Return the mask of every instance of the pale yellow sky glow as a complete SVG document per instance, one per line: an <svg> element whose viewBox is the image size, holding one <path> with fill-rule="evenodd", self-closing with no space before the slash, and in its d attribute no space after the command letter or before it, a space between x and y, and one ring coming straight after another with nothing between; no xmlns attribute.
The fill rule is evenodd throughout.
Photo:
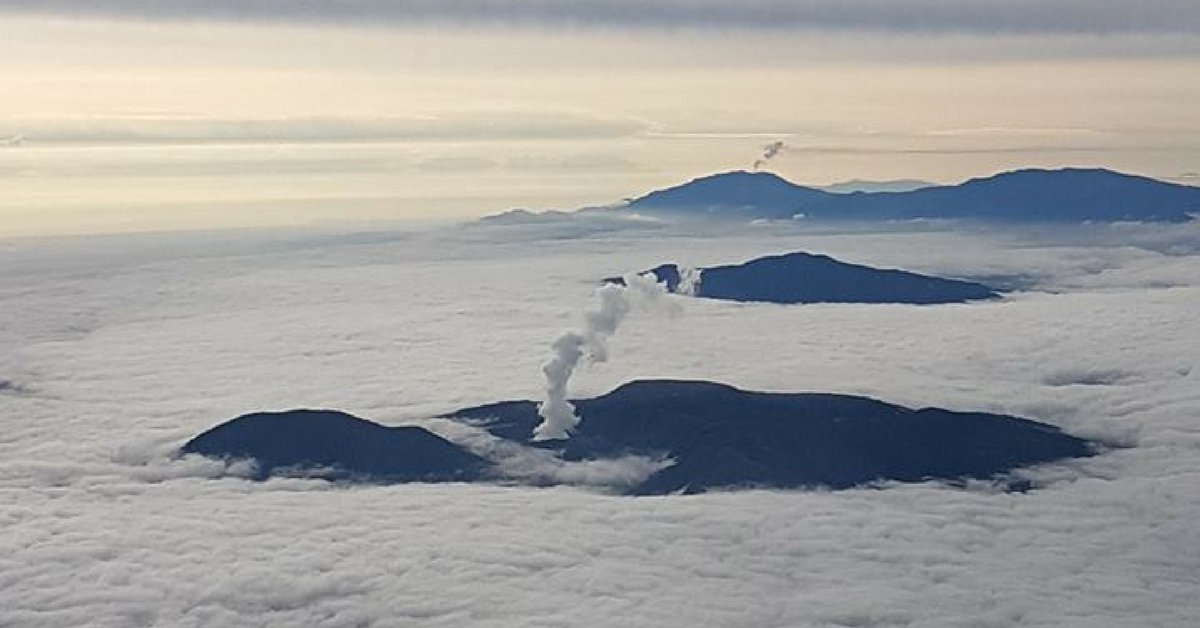
<svg viewBox="0 0 1200 628"><path fill-rule="evenodd" d="M0 218L0 236L463 218L516 207L563 208L604 203L716 171L749 167L764 144L780 138L790 147L769 164L772 170L799 183L822 184L853 178L913 178L949 182L1021 166L1098 165L1171 179L1200 169L1200 57L1193 34L907 34L901 33L539 26L321 25L157 21L0 15Z"/></svg>

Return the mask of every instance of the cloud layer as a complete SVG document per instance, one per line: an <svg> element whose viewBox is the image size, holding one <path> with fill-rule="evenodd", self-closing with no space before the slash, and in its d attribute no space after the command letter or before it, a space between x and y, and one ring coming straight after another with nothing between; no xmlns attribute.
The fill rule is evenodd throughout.
<svg viewBox="0 0 1200 628"><path fill-rule="evenodd" d="M627 137L644 130L644 123L630 119L613 119L554 111L490 111L402 117L352 118L318 117L271 118L213 118L171 114L124 117L84 117L54 120L17 120L1 123L18 130L22 143L51 144L182 144L205 143L304 143L531 139L584 141L590 139Z"/></svg>
<svg viewBox="0 0 1200 628"><path fill-rule="evenodd" d="M1032 0L981 0L966 2L939 0L856 0L833 2L818 0L751 0L740 2L721 0L672 0L650 3L627 0L473 0L446 2L439 0L261 0L253 2L190 0L159 2L152 0L121 0L99 3L82 0L0 1L0 10L40 13L119 15L156 19L240 19L309 22L383 22L400 23L447 22L523 24L569 24L579 26L654 27L896 31L900 32L1051 33L1111 34L1116 33L1200 33L1200 7L1186 0L1145 0L1136 4L1117 0L1061 0L1055 3Z"/></svg>
<svg viewBox="0 0 1200 628"><path fill-rule="evenodd" d="M812 233L762 230L716 235L631 231L573 237L559 224L548 238L495 226L445 232L246 236L242 241L181 236L0 243L0 378L18 385L0 396L0 626L383 626L640 625L933 626L1192 625L1199 617L1200 430L1196 427L1200 233L1194 225L1094 227L1071 233ZM1138 445L1094 459L1035 471L1050 487L1024 495L920 485L834 493L753 492L680 498L622 499L588 489L418 485L344 489L313 481L248 482L216 462L168 455L189 436L245 411L303 406L340 408L388 424L419 423L482 449L493 445L464 429L429 417L466 405L538 395L546 337L575 324L595 279L666 259L707 266L799 248L868 263L948 275L1025 277L1036 288L996 303L947 306L778 306L686 300L682 319L633 318L613 340L613 361L581 370L572 381L575 395L597 394L633 377L699 377L765 390L823 390L867 394L898 403L1014 413ZM572 477L582 485L652 468L656 461L632 461L624 468L562 468L537 459L513 460L513 475Z"/></svg>

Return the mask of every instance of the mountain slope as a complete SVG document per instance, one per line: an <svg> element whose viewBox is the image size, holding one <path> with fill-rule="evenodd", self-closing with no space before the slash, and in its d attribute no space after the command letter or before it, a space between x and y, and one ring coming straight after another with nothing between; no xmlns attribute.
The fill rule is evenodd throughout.
<svg viewBox="0 0 1200 628"><path fill-rule="evenodd" d="M791 183L772 173L737 171L702 177L681 185L649 193L630 202L626 209L645 214L666 214L705 215L716 217L759 218L790 218L802 204L822 203L838 195Z"/></svg>
<svg viewBox="0 0 1200 628"><path fill-rule="evenodd" d="M521 445L548 449L567 461L621 458L630 454L670 458L673 464L650 475L630 491L637 494L695 493L718 488L848 488L881 481L913 482L934 479L953 482L968 478L998 478L1017 467L1095 453L1091 444L1047 425L1008 416L929 409L913 410L863 397L813 393L759 393L705 381L646 380L630 382L603 396L574 401L583 422L568 440L531 442L539 418L535 401L503 402L461 410L451 415ZM183 446L182 452L228 459L253 458L257 478L298 475L366 483L492 481L496 466L458 446L418 427L386 427L336 411L297 410L244 415L198 435Z"/></svg>
<svg viewBox="0 0 1200 628"><path fill-rule="evenodd" d="M878 219L900 219L916 217L945 218L972 218L1027 222L1148 220L1153 221L1187 221L1189 212L1200 212L1200 189L1102 169L1033 170L1029 169L970 180L957 186L941 186L900 193L850 194L839 204L822 210L819 216L830 217L833 212L842 212L856 217Z"/></svg>
<svg viewBox="0 0 1200 628"><path fill-rule="evenodd" d="M182 452L229 459L253 458L256 463L256 478L263 479L272 475L316 475L329 478L376 482L437 481L463 481L479 478L487 465L481 458L419 427L387 427L337 411L317 410L294 410L284 412L247 414L233 419L196 436L183 446Z"/></svg>
<svg viewBox="0 0 1200 628"><path fill-rule="evenodd" d="M972 300L996 298L1000 295L984 284L929 276L896 269L880 269L842 262L827 256L794 252L781 255L762 257L741 264L703 268L694 295L699 297L746 302L766 302L787 304L810 303L899 303L923 305L966 302ZM681 279L678 265L665 264L649 270L673 292L677 290ZM621 278L608 278L608 282L624 283Z"/></svg>
<svg viewBox="0 0 1200 628"><path fill-rule="evenodd" d="M624 209L646 215L717 217L733 219L788 219L799 214L810 220L908 220L921 218L970 219L1005 222L1158 221L1177 222L1191 220L1191 214L1200 213L1200 188L1102 169L1065 168L1056 170L1024 169L971 180L958 185L929 187L905 192L859 192L835 194L793 184L770 173L732 172L704 177L682 185L648 194L630 202Z"/></svg>
<svg viewBox="0 0 1200 628"><path fill-rule="evenodd" d="M1021 466L1094 453L1088 442L1060 432L1057 428L1023 419L985 413L960 413L937 409L913 410L867 398L832 394L802 393L792 394L749 392L721 384L699 381L645 380L628 383L603 396L575 401L582 422L569 440L535 443L558 451L565 460L607 459L630 453L670 456L676 463L652 475L634 491L641 494L695 493L715 488L750 487L794 488L809 487L847 488L882 480L909 482L933 479L991 478ZM513 401L465 409L451 417L481 423L493 435L528 444L539 419L534 401Z"/></svg>

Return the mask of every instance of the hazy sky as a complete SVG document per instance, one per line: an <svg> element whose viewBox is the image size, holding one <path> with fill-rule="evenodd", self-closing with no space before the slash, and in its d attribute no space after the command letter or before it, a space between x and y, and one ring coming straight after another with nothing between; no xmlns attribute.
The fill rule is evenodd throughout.
<svg viewBox="0 0 1200 628"><path fill-rule="evenodd" d="M1099 165L1185 181L1200 168L1200 4L1193 2L1024 1L662 2L649 6L628 0L540 1L211 1L0 2L0 217L0 235L266 225L480 215L517 206L543 208L605 203L710 172L750 166L764 144L781 139L789 146L769 167L798 182L818 184L853 178L917 178L949 182L1019 166Z"/></svg>

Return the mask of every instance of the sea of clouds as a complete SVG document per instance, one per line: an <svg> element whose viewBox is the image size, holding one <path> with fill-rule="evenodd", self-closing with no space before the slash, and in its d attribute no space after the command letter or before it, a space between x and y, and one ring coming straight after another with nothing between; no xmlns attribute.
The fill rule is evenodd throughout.
<svg viewBox="0 0 1200 628"><path fill-rule="evenodd" d="M270 232L0 241L0 626L1185 626L1200 623L1200 226L1116 225L1045 232L923 229L826 233L781 225L726 233L683 232L658 225L595 229L563 222L547 226L475 226L418 232ZM238 466L173 453L197 432L245 412L303 407L336 408L387 424L418 423L481 449L479 434L431 417L473 404L539 397L551 340L579 323L600 278L672 261L699 267L798 249L827 253L845 260L1022 286L1002 301L948 306L739 304L681 297L681 316L632 315L609 343L609 362L584 368L572 378L573 395L591 397L637 377L703 378L757 390L853 392L907 405L1017 414L1125 446L1098 457L1032 471L1045 488L1020 495L922 484L837 492L756 491L656 498L617 497L599 485L653 468L657 461L633 460L621 468L555 467L551 460L511 460L512 476L572 478L579 486L421 485L346 488L304 479L245 481Z"/></svg>

